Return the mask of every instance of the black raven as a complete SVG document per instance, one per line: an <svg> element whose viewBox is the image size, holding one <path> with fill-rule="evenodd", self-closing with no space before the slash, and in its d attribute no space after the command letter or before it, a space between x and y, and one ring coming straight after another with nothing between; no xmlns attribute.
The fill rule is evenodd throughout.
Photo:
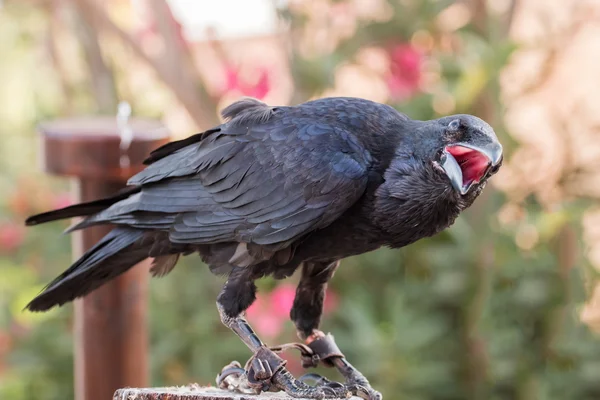
<svg viewBox="0 0 600 400"><path fill-rule="evenodd" d="M283 390L294 397L335 398L353 394L374 400L382 396L371 388L366 378L347 362L331 337L318 330L326 285L343 258L387 246L397 249L449 227L462 210L470 206L502 163L502 147L490 125L472 115L456 115L429 121L412 120L389 106L357 98L326 98L292 106L270 106L250 98L233 103L222 111L224 123L212 129L160 147L145 160L146 168L128 181L128 188L113 197L85 203L29 217L27 226L74 216L87 216L68 231L100 224L114 224L114 229L57 278L26 306L31 311L43 311L83 296L147 258L153 257L152 274L159 277L173 270L179 256L198 252L213 273L228 276L216 303L223 323L235 332L254 353L244 369L233 366L220 375L221 385L234 372L245 386L259 390ZM337 367L347 381L344 385L320 379L314 387L292 377L276 353L280 348L269 348L257 337L244 319L244 311L255 301L256 279L269 275L281 280L303 267L291 315L303 344L297 344L306 366L320 362Z"/></svg>

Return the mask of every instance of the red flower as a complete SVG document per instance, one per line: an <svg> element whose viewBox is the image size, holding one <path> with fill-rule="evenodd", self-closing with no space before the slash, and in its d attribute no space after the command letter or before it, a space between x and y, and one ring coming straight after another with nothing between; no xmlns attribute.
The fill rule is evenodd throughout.
<svg viewBox="0 0 600 400"><path fill-rule="evenodd" d="M415 48L408 44L401 44L395 46L389 50L390 64L390 69L387 78L387 84L392 96L393 100L405 100L418 92L421 78L422 54Z"/></svg>
<svg viewBox="0 0 600 400"><path fill-rule="evenodd" d="M0 252L8 253L17 250L24 241L25 234L23 228L15 224L10 224L6 224L0 225Z"/></svg>
<svg viewBox="0 0 600 400"><path fill-rule="evenodd" d="M257 299L248 309L246 312L248 319L251 324L260 336L267 340L276 338L280 335L283 329L283 324L287 318L283 318L272 311L270 306L270 302L265 300L261 294L258 294Z"/></svg>
<svg viewBox="0 0 600 400"><path fill-rule="evenodd" d="M259 292L256 299L253 303L246 311L246 315L249 319L253 319L257 317L265 310L266 306L263 297Z"/></svg>
<svg viewBox="0 0 600 400"><path fill-rule="evenodd" d="M296 291L294 286L290 284L281 284L274 289L271 293L270 298L270 302L272 310L277 316L288 318L292 307L295 296Z"/></svg>
<svg viewBox="0 0 600 400"><path fill-rule="evenodd" d="M7 364L8 360L7 361L7 356L13 346L13 341L11 336L7 331L0 330L0 376L6 371L8 366Z"/></svg>
<svg viewBox="0 0 600 400"><path fill-rule="evenodd" d="M266 294L258 293L256 301L250 306L246 312L249 321L256 330L259 336L263 336L267 339L273 339L279 336L283 330L284 323L288 322L291 309L293 305L296 290L294 286L290 284L281 284L274 289L271 293ZM324 313L328 313L332 311L337 307L338 299L335 293L328 289L324 303Z"/></svg>
<svg viewBox="0 0 600 400"><path fill-rule="evenodd" d="M238 69L228 66L225 71L226 78L226 82L223 89L221 91L221 96L222 96L230 92L237 91L243 96L253 97L258 99L262 99L270 92L271 88L270 75L267 68L262 67L257 70L258 79L253 84L243 80Z"/></svg>
<svg viewBox="0 0 600 400"><path fill-rule="evenodd" d="M323 312L326 314L332 312L337 309L339 302L339 300L337 294L330 289L327 289L323 307Z"/></svg>

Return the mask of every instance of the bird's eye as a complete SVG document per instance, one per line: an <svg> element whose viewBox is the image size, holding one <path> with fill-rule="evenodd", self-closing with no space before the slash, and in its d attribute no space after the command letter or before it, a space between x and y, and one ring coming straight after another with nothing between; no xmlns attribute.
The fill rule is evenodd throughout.
<svg viewBox="0 0 600 400"><path fill-rule="evenodd" d="M454 119L456 120L451 121L449 125L448 126L448 130L453 132L459 130L461 125L461 121L458 119Z"/></svg>
<svg viewBox="0 0 600 400"><path fill-rule="evenodd" d="M435 158L436 160L440 160L442 156L444 153L444 148L441 148L436 151Z"/></svg>

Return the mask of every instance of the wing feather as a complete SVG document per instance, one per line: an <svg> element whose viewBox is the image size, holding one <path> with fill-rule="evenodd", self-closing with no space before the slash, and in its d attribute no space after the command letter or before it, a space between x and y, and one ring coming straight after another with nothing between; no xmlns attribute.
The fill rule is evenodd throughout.
<svg viewBox="0 0 600 400"><path fill-rule="evenodd" d="M317 120L299 112L299 108L271 108L257 101L244 100L244 103L232 105L225 111L228 121L208 134L157 150L147 168L130 179L128 184L142 187L139 192L84 220L78 227L108 222L152 229L168 230L171 242L193 244L229 242L245 242L281 248L311 231L325 227L336 219L361 197L366 187L370 156L347 129L330 121ZM160 265L169 270L171 260L161 260Z"/></svg>

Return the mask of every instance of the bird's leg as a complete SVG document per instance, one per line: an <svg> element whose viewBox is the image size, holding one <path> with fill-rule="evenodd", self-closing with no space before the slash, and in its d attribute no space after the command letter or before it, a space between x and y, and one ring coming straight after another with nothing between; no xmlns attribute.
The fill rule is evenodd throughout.
<svg viewBox="0 0 600 400"><path fill-rule="evenodd" d="M372 400L381 399L381 394L372 389L367 378L348 362L335 343L332 335L327 335L318 329L322 314L327 283L331 278L339 265L339 261L331 263L303 263L302 276L297 289L296 295L290 315L296 326L298 335L306 343L313 353L312 357L303 356L304 366L313 366L320 361L325 365L331 367L335 366L344 377L346 381L345 387L353 394ZM310 374L311 378L319 377L314 374Z"/></svg>
<svg viewBox="0 0 600 400"><path fill-rule="evenodd" d="M311 263L305 262L303 265L301 278L297 288L295 297L291 311L290 316L296 327L299 338L306 341L318 328L320 324L323 310L323 305L328 281L332 278L339 265L339 261L331 263Z"/></svg>
<svg viewBox="0 0 600 400"><path fill-rule="evenodd" d="M275 391L282 390L292 397L308 398L313 399L334 398L338 397L334 390L312 387L296 379L284 368L286 362L270 349L259 339L243 316L244 311L250 306L255 299L256 286L251 278L247 269L235 269L231 274L217 300L217 307L223 324L235 332L254 354L247 363L244 369L235 362L224 368L217 380L218 385L222 387L247 392Z"/></svg>

